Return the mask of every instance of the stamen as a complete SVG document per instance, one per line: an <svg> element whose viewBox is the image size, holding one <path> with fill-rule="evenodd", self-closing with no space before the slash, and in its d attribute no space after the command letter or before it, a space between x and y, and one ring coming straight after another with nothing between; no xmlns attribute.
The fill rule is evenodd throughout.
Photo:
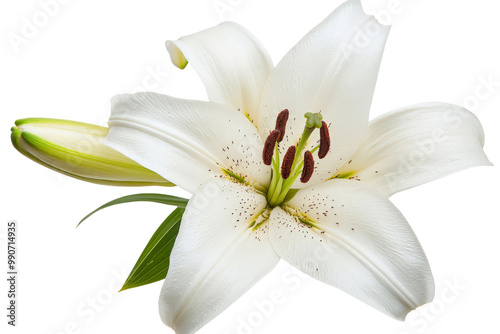
<svg viewBox="0 0 500 334"><path fill-rule="evenodd" d="M279 136L277 141L280 142L283 140L285 134L286 126L287 121L289 117L289 113L288 109L285 109L279 113L276 120L276 124L275 129L280 131L280 136Z"/></svg>
<svg viewBox="0 0 500 334"><path fill-rule="evenodd" d="M310 179L313 173L314 169L314 162L312 154L310 151L306 151L304 155L304 165L301 176L300 181L303 183L307 183Z"/></svg>
<svg viewBox="0 0 500 334"><path fill-rule="evenodd" d="M282 162L281 173L283 179L287 179L290 175L296 151L296 147L294 146L290 146L287 151Z"/></svg>
<svg viewBox="0 0 500 334"><path fill-rule="evenodd" d="M283 141L289 114L288 109L284 109L277 116L275 129L269 135L265 142L263 154L263 160L266 165L272 165L272 178L266 196L269 206L273 208L286 202L292 198L298 189L291 189L299 175L301 183L306 183L311 179L315 169L315 165L313 154L318 150L320 151L318 155L321 159L327 155L330 149L331 141L327 124L323 120L321 113L305 113L306 120L303 132L298 143L289 147L280 164L279 142ZM320 129L320 142L312 150L304 152L307 146L312 145L309 141L310 136L316 129Z"/></svg>
<svg viewBox="0 0 500 334"><path fill-rule="evenodd" d="M273 130L269 135L266 140L264 145L263 156L263 160L264 164L269 165L271 165L274 151L274 148L277 140L280 134L280 130Z"/></svg>
<svg viewBox="0 0 500 334"><path fill-rule="evenodd" d="M330 144L331 144L329 132L327 124L323 121L322 120L322 125L320 129L320 144L318 154L318 158L322 159L326 156L330 149Z"/></svg>

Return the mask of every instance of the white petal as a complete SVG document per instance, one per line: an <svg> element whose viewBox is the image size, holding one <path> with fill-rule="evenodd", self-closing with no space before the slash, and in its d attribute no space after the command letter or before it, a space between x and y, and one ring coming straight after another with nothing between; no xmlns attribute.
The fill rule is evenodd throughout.
<svg viewBox="0 0 500 334"><path fill-rule="evenodd" d="M211 101L227 104L237 108L257 126L259 103L262 89L269 74L273 68L272 60L266 50L256 38L245 28L233 22L225 22L216 26L191 35L185 36L175 41L167 41L166 46L172 61L178 68L184 68L189 61L202 80L206 88L208 96Z"/></svg>
<svg viewBox="0 0 500 334"><path fill-rule="evenodd" d="M169 270L161 292L159 304L161 317L164 323L174 329L177 334L189 334L195 332L234 302L277 264L279 260L269 241L268 225L266 215L268 218L267 203L265 197L254 192L251 188L225 180L209 181L197 189L187 206L171 256ZM249 227L257 220L258 228Z"/></svg>
<svg viewBox="0 0 500 334"><path fill-rule="evenodd" d="M364 14L359 0L353 0L343 4L309 33L287 54L270 75L263 92L259 128L262 137L266 137L275 125L276 116L282 109L289 108L290 116L285 139L282 144L283 151L298 141L305 124L304 113L309 112L321 112L326 123L330 125L330 133L332 141L331 151L324 159L316 161L316 172L309 184L326 179L349 158L358 146L368 123L368 116L385 42L389 32L389 27L380 25L374 17ZM319 138L319 130L311 136L309 148L316 146Z"/></svg>
<svg viewBox="0 0 500 334"><path fill-rule="evenodd" d="M455 172L474 166L491 165L482 149L484 142L484 134L480 123L474 115L462 107L443 103L427 103L407 107L382 115L371 122L360 147L354 155L351 162L338 171L345 178L351 177L370 184L382 193L388 196L400 191L431 181Z"/></svg>
<svg viewBox="0 0 500 334"><path fill-rule="evenodd" d="M434 285L432 275L425 255L415 235L403 216L388 200L363 183L344 180L332 180L299 191L284 209L276 208L272 211L270 221L270 236L272 244L279 256L306 273L319 280L337 287L385 313L402 320L408 312L423 304L431 301L434 294ZM298 219L312 223L314 228L305 224Z"/></svg>
<svg viewBox="0 0 500 334"><path fill-rule="evenodd" d="M242 114L234 112L234 108L211 102L184 100L154 93L139 93L131 95L119 95L112 99L112 112L109 122L110 130L108 136L104 139L104 143L144 166L164 177L168 175L171 182L192 193L198 186L211 178L214 174L221 176L223 168L239 175L247 182L256 182L255 186L263 187L268 185L270 176L269 167L262 164L262 153L263 143L255 128Z"/></svg>

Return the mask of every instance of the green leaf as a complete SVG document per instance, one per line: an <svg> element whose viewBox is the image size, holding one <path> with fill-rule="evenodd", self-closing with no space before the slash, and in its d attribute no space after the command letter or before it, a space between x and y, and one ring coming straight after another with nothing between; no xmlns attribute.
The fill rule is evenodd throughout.
<svg viewBox="0 0 500 334"><path fill-rule="evenodd" d="M124 284L120 291L156 282L165 278L169 267L169 258L176 238L178 233L183 213L185 209L181 208L177 208L169 215L156 231L146 246Z"/></svg>
<svg viewBox="0 0 500 334"><path fill-rule="evenodd" d="M78 223L77 227L84 221L92 215L97 212L105 208L115 205L119 204L132 202L143 201L154 202L164 204L177 206L179 208L185 208L189 199L169 195L152 193L144 193L142 194L137 194L125 196L111 201L101 206L87 215Z"/></svg>

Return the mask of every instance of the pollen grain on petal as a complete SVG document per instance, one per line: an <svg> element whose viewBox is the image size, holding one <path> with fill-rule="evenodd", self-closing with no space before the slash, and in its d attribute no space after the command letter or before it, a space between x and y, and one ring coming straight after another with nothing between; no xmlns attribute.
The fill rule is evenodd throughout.
<svg viewBox="0 0 500 334"><path fill-rule="evenodd" d="M273 156L274 150L275 145L280 134L280 130L273 130L269 135L266 140L264 145L263 156L263 160L264 164L269 165L271 165Z"/></svg>
<svg viewBox="0 0 500 334"><path fill-rule="evenodd" d="M303 183L307 183L310 179L313 173L314 169L314 160L311 152L310 151L306 151L304 155L304 165L301 176L300 181Z"/></svg>
<svg viewBox="0 0 500 334"><path fill-rule="evenodd" d="M296 147L294 146L290 146L287 151L283 159L282 165L281 168L281 174L283 179L287 179L290 176L291 170L295 156L296 152Z"/></svg>
<svg viewBox="0 0 500 334"><path fill-rule="evenodd" d="M327 124L323 121L322 120L322 125L320 129L320 145L318 153L318 158L322 159L326 156L330 149L330 146L331 142L328 128Z"/></svg>

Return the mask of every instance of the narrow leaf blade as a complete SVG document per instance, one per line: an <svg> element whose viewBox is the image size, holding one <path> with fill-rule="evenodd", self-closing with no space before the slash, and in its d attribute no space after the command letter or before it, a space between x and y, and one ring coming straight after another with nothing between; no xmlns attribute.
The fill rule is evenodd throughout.
<svg viewBox="0 0 500 334"><path fill-rule="evenodd" d="M84 221L92 215L97 212L105 208L119 204L141 201L155 202L163 204L176 206L179 208L185 208L187 204L188 200L184 198L180 197L162 194L150 193L144 193L142 194L137 194L124 196L111 201L101 206L87 215L78 223L77 227Z"/></svg>
<svg viewBox="0 0 500 334"><path fill-rule="evenodd" d="M178 233L183 213L185 208L176 208L165 220L155 232L143 251L120 291L129 289L156 282L165 278L169 267L169 258L176 238Z"/></svg>

